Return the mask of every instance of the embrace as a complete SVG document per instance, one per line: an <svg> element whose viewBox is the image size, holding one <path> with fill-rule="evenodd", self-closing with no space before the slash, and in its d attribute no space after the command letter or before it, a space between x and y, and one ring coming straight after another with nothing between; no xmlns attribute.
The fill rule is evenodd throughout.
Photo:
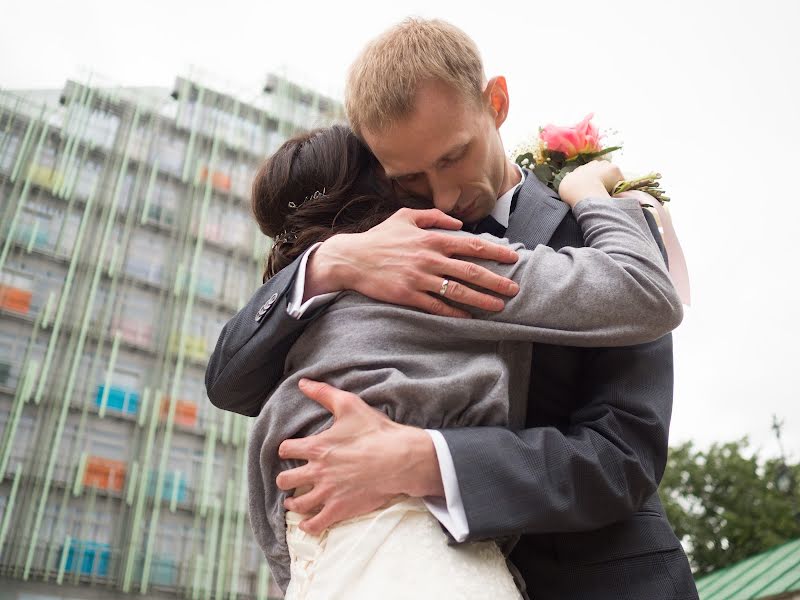
<svg viewBox="0 0 800 600"><path fill-rule="evenodd" d="M666 462L673 389L672 330L682 321L682 304L667 272L667 256L654 218L635 199L609 196L623 175L608 161L593 161L566 175L555 192L506 157L499 131L509 111L509 92L504 77L487 78L475 43L456 27L438 20L408 19L367 45L350 69L345 98L349 123L295 135L262 164L253 184L251 209L262 231L273 238L261 288L222 331L206 372L208 398L219 408L255 417L248 444L249 516L253 532L286 599L615 599L646 600L698 598L687 558L666 517L657 492Z"/></svg>

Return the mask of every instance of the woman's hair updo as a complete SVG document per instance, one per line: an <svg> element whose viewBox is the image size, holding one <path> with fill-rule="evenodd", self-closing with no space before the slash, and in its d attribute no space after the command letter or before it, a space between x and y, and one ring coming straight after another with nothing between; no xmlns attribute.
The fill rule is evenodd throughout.
<svg viewBox="0 0 800 600"><path fill-rule="evenodd" d="M362 232L381 222L403 206L391 191L391 187L382 182L379 164L367 147L357 138L348 126L335 125L299 134L288 140L260 166L253 183L251 204L254 217L263 233L273 238L274 244L267 257L263 279L265 281L290 263L316 242L323 241L336 234Z"/></svg>

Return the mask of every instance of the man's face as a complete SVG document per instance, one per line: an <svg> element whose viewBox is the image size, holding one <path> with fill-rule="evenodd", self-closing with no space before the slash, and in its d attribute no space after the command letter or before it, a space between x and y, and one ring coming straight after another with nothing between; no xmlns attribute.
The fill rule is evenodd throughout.
<svg viewBox="0 0 800 600"><path fill-rule="evenodd" d="M442 83L432 82L421 87L417 95L415 109L411 116L381 132L364 131L365 140L383 167L387 176L408 193L429 199L436 208L468 223L477 222L492 211L504 181L506 160L498 130L505 117L505 110L500 116L492 109L487 98L485 107L478 107Z"/></svg>

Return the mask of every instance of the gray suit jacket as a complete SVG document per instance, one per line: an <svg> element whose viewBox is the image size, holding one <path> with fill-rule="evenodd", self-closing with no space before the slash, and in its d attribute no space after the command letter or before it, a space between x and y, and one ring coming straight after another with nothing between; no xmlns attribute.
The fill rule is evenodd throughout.
<svg viewBox="0 0 800 600"><path fill-rule="evenodd" d="M664 468L672 391L671 339L669 335L653 342L620 348L577 348L551 344L535 344L528 400L510 408L513 427L447 428L442 430L452 450L472 538L522 535L512 557L536 598L695 598L687 560L664 517L655 490ZM218 407L253 416L258 414L268 393L282 376L285 357L302 330L320 314L321 310L298 321L286 315L286 296L297 270L296 262L261 287L245 308L225 326L208 367L206 383L210 399ZM507 235L533 249L543 243L557 249L584 246L583 233L574 217L556 195L531 176L522 187ZM658 234L650 218L649 225L657 240ZM263 305L265 318L256 316Z"/></svg>

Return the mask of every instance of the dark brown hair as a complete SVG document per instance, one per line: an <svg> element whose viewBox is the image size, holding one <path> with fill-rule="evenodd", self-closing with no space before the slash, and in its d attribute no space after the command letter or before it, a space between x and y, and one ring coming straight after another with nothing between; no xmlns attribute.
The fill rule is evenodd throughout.
<svg viewBox="0 0 800 600"><path fill-rule="evenodd" d="M336 234L363 232L384 220L408 202L401 204L382 175L379 164L370 151L346 125L336 125L299 134L288 140L260 166L253 183L251 205L254 217L263 233L273 238L275 242L267 257L263 278L264 282L290 263L316 242L323 241Z"/></svg>

